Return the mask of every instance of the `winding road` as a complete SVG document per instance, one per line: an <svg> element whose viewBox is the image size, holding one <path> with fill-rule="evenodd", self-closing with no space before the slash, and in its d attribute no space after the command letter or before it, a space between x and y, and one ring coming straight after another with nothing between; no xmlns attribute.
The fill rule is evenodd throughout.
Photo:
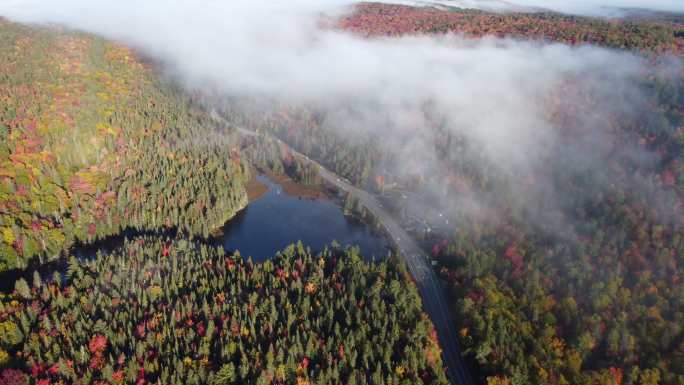
<svg viewBox="0 0 684 385"><path fill-rule="evenodd" d="M366 191L356 187L309 157L291 148L288 144L273 136L268 136L290 151L292 155L298 158L303 162L311 164L319 169L319 175L327 182L346 192L350 193L358 199L360 204L375 216L378 221L383 226L404 259L409 270L415 280L423 301L423 307L435 326L443 352L443 360L447 369L447 374L452 385L473 385L474 383L461 356L455 329L442 290L441 285L429 263L429 259L415 241L399 224L390 213L386 211L375 197ZM233 125L220 116L215 110L210 113L214 119L246 136L255 136L266 137L266 135Z"/></svg>

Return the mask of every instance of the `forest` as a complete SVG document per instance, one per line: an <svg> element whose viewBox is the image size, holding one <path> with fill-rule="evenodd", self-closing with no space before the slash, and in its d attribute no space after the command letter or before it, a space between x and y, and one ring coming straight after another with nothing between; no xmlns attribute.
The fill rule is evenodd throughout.
<svg viewBox="0 0 684 385"><path fill-rule="evenodd" d="M30 284L24 280L17 281L14 294L0 298L0 368L0 382L9 385L25 385L30 377L34 384L281 384L447 384L434 331L428 318L421 310L421 299L414 285L407 284L409 276L402 264L395 261L364 262L356 249L327 249L315 256L301 244L293 244L269 260L257 265L237 254L227 256L222 249L190 241L148 236L131 239L113 252L84 264L72 257L65 276L43 277L36 273Z"/></svg>
<svg viewBox="0 0 684 385"><path fill-rule="evenodd" d="M463 351L483 382L490 384L684 384L684 286L681 275L684 251L684 158L684 72L668 77L654 71L635 79L650 108L636 118L611 113L608 148L592 143L590 127L581 126L578 111L593 103L600 103L600 92L587 93L577 111L563 110L562 96L580 92L569 79L548 104L549 112L560 133L542 167L527 174L503 174L490 164L477 144L435 123L434 150L440 157L440 168L427 174L393 175L386 166L400 161L384 144L381 135L347 135L341 127L333 126L324 111L278 104L269 114L236 118L249 127L270 132L359 186L381 193L385 186L396 184L410 190L433 182L448 192L447 200L479 199L493 216L482 215L471 207L460 207L454 214L457 220L449 232L433 235L424 244L439 262L438 273L447 285ZM616 21L551 14L492 14L480 11L450 10L363 3L338 26L367 36L459 32L474 36L494 35L575 44L593 44L633 50L658 63L661 54L681 55L681 24L638 20ZM578 154L600 161L606 168L576 166ZM521 201L520 195L536 194L533 206ZM629 156L629 152L649 154L647 162ZM559 190L565 200L558 204ZM239 110L227 114L240 117Z"/></svg>
<svg viewBox="0 0 684 385"><path fill-rule="evenodd" d="M559 207L549 193L542 193L534 207L522 207L516 203L516 192L501 186L506 179L490 173L462 173L457 176L468 185L478 185L486 191L510 191L486 202L500 215L494 220L484 220L475 216L466 217L453 235L434 245L433 252L444 262L439 274L450 284L454 310L461 324L461 339L466 351L490 375L489 382L495 384L532 382L554 384L684 384L684 287L681 278L684 250L682 212L684 194L684 113L684 76L672 81L646 80L655 113L633 121L616 121L615 144L622 148L642 148L655 157L650 163L629 159L620 150L599 151L610 170L572 167L572 151L588 154L598 148L581 140L581 133L573 132L562 140L543 170L522 180L523 190L535 191L535 180L544 180L550 174L554 191L570 191L570 199Z"/></svg>
<svg viewBox="0 0 684 385"><path fill-rule="evenodd" d="M476 38L487 36L510 37L527 40L542 40L572 45L588 44L653 53L663 53L667 52L684 53L684 23L679 19L663 17L653 20L645 18L621 20L616 20L568 15L557 13L495 13L469 9L451 8L447 11L431 7L421 7L376 3L362 3L355 6L354 12L338 21L336 27L367 36L394 36L412 34L436 34L455 33Z"/></svg>
<svg viewBox="0 0 684 385"><path fill-rule="evenodd" d="M373 384L447 384L434 327L421 309L421 300L403 265L395 260L367 264L355 249L330 249L316 255L298 243L260 265L201 241L248 203L244 186L253 167L290 175L302 184L318 184L317 169L298 160L270 139L243 138L213 120L193 93L185 92L158 76L155 66L127 47L85 34L65 30L34 28L0 21L1 67L0 92L3 102L0 117L0 270L23 268L71 253L73 246L87 244L129 230L161 234L133 236L112 252L85 261L70 256L66 273L18 280L12 293L0 295L0 381L3 385L94 384ZM174 230L175 238L166 238L166 230Z"/></svg>
<svg viewBox="0 0 684 385"><path fill-rule="evenodd" d="M548 114L558 134L536 168L524 173L504 173L487 159L480 145L441 124L427 105L424 111L440 166L427 173L415 166L419 159L400 159L379 135L351 135L329 121L329 111L284 104L265 110L252 108L252 101L226 102L219 113L239 126L278 137L354 184L380 195L397 188L410 191L437 184L445 202L479 202L479 206L456 206L449 230L430 234L423 243L438 263L436 270L445 285L463 353L479 382L491 385L547 384L614 385L684 385L684 358L684 72L662 75L657 68L668 55L681 58L684 51L684 29L679 18L610 20L548 13L523 14L365 3L331 26L372 39L390 36L454 33L476 38L489 36L630 50L649 59L654 69L634 79L649 110L630 116L611 111L601 143L581 119L588 106L601 104L601 92L586 92L568 78L548 100ZM329 249L319 256L296 244L261 265L191 240L145 236L129 240L121 248L83 264L72 258L67 278L34 276L33 282L18 281L15 292L0 299L0 384L52 383L323 384L446 384L435 333L420 307L420 299L400 262L364 263L356 251ZM85 34L23 27L0 20L0 101L0 271L63 255L74 244L91 242L126 229L149 230L175 229L189 238L205 237L248 203L244 187L251 166L286 174L304 184L319 184L317 170L299 161L273 139L239 138L211 119L192 97L155 76L156 69L129 48ZM579 94L581 103L565 110L562 98ZM350 212L361 210L351 197L344 208ZM409 171L398 176L391 166L404 164Z"/></svg>
<svg viewBox="0 0 684 385"><path fill-rule="evenodd" d="M240 143L228 132L217 133L218 125L194 104L189 96L159 77L151 65L137 59L136 53L121 45L88 35L65 31L26 27L0 20L0 69L0 101L0 260L0 270L25 267L32 261L45 261L56 257L77 242L86 243L129 229L156 231L160 229L177 229L191 236L207 236L211 230L221 226L248 202L243 182L248 178L246 166L236 151Z"/></svg>

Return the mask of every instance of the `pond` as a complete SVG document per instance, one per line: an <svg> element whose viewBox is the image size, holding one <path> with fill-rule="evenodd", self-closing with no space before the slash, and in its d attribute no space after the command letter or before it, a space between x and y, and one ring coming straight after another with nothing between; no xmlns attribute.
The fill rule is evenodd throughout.
<svg viewBox="0 0 684 385"><path fill-rule="evenodd" d="M253 261L260 262L272 257L276 253L291 244L300 241L314 252L320 251L335 240L342 246L358 246L363 256L369 260L373 257L380 258L386 256L389 250L389 243L382 235L374 231L367 225L352 218L345 216L341 207L331 200L306 198L285 193L283 187L262 174L256 178L269 189L239 213L221 229L221 234L207 241L215 245L222 245L228 253L237 250L246 258L251 256ZM63 258L37 267L24 270L11 270L0 273L0 292L10 292L14 287L14 282L21 277L30 280L34 270L40 271L42 277L48 277L55 271L65 271L67 261ZM71 254L82 260L94 258L98 251L105 254L122 244L126 237L130 238L143 233L127 229L122 234L104 239L89 245L80 245L71 249ZM171 232L160 235L174 236Z"/></svg>
<svg viewBox="0 0 684 385"><path fill-rule="evenodd" d="M223 228L223 233L219 238L222 245L227 251L238 250L245 257L251 256L255 263L271 257L278 251L284 249L287 245L300 241L315 252L320 251L334 240L344 247L354 245L359 247L362 255L368 258L374 256L379 258L387 255L389 245L383 236L375 232L367 225L345 215L339 205L327 199L314 199L288 195L281 186L262 174L256 178L269 189L266 193L251 203Z"/></svg>

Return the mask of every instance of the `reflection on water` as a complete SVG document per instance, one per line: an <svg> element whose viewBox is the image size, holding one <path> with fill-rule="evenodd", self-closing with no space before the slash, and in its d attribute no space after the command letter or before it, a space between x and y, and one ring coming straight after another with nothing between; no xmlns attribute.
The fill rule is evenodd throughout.
<svg viewBox="0 0 684 385"><path fill-rule="evenodd" d="M272 256L278 251L299 240L314 251L318 251L335 240L342 246L358 245L363 255L367 257L373 256L382 257L388 252L387 243L381 235L375 233L366 225L344 216L342 209L332 202L325 200L313 200L288 195L282 191L282 187L261 175L256 178L268 187L269 191L242 211L225 226L220 240L226 250L239 250L244 257L251 256L254 261L261 261Z"/></svg>

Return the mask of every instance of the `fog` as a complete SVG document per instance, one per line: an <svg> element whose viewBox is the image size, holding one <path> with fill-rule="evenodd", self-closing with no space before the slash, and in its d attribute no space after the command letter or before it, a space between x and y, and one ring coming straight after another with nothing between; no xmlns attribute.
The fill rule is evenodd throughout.
<svg viewBox="0 0 684 385"><path fill-rule="evenodd" d="M505 40L467 41L455 36L436 39L424 37L367 40L320 27L322 15L333 18L349 10L349 2L341 0L294 0L257 2L241 0L223 1L154 0L142 2L126 0L116 2L73 0L27 0L0 3L0 14L22 22L62 24L122 41L162 61L164 70L191 87L215 87L230 95L258 96L295 105L321 104L329 106L354 104L368 121L350 122L365 129L378 130L376 123L395 126L404 126L401 116L412 115L428 101L434 104L438 112L485 143L494 156L511 159L526 155L520 148L527 148L547 132L548 124L541 102L566 76L590 71L609 72L611 81L619 81L637 72L641 63L636 57L598 49L585 48L573 49L559 45L541 45Z"/></svg>
<svg viewBox="0 0 684 385"><path fill-rule="evenodd" d="M581 105L584 123L594 126L593 138L602 141L607 111L636 115L646 107L632 80L648 67L644 60L634 55L591 47L571 48L567 46L496 39L468 40L458 36L363 39L326 26L326 22L350 11L352 2L343 0L224 1L156 0L137 1L57 0L0 0L0 15L19 22L62 25L97 34L128 44L157 59L166 73L189 88L210 88L232 98L262 99L274 103L321 109L327 112L326 126L350 137L370 135L383 139L383 145L395 153L392 172L440 174L439 161L434 154L435 133L428 129L424 110L429 104L431 114L443 120L445 129L454 131L482 147L487 167L495 167L506 173L521 175L542 166L555 139L554 121L550 115L554 93L570 79L582 79L582 89L602 91L602 97L591 105L564 95L555 102L568 106ZM518 3L527 6L543 5L559 10L581 12L603 6L640 6L636 1L566 2L523 0ZM647 2L654 9L682 9L681 4L665 1ZM580 156L577 163L582 169L592 160ZM595 166L600 167L601 158L597 157ZM648 154L636 154L647 160Z"/></svg>

